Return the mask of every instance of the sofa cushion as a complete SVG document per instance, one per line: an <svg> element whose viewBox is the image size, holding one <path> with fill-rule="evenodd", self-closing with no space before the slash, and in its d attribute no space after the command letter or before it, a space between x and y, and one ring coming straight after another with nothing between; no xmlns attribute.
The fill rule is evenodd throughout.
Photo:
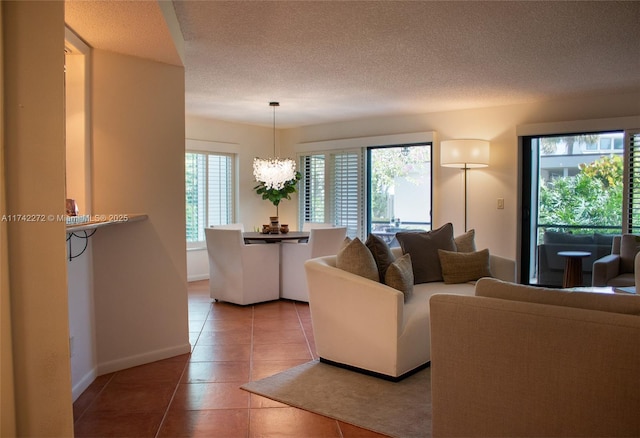
<svg viewBox="0 0 640 438"><path fill-rule="evenodd" d="M442 273L445 284L454 284L477 280L483 277L491 277L489 258L489 249L482 249L484 250L473 252L454 252L442 250L438 250L440 260L442 269Z"/></svg>
<svg viewBox="0 0 640 438"><path fill-rule="evenodd" d="M463 253L471 252L476 252L475 237L475 230L471 229L465 233L454 238L454 242L456 246L456 250L459 252L465 252Z"/></svg>
<svg viewBox="0 0 640 438"><path fill-rule="evenodd" d="M378 269L375 261L370 251L360 239L356 237L348 242L345 238L345 243L337 253L336 262L336 267L351 273L379 282L379 278Z"/></svg>
<svg viewBox="0 0 640 438"><path fill-rule="evenodd" d="M413 273L410 254L405 254L397 259L388 266L385 277L385 284L404 293L404 303L412 296L414 282Z"/></svg>
<svg viewBox="0 0 640 438"><path fill-rule="evenodd" d="M450 251L456 251L456 248L453 236L453 226L450 222L437 229L427 232L398 232L396 236L404 254L411 254L414 277L414 284L438 281L443 281L442 272L438 253L438 249Z"/></svg>
<svg viewBox="0 0 640 438"><path fill-rule="evenodd" d="M630 273L634 272L634 262L636 254L640 251L640 236L629 234L625 234L621 236L620 251L620 273Z"/></svg>
<svg viewBox="0 0 640 438"><path fill-rule="evenodd" d="M372 254L376 263L379 274L380 283L385 281L385 274L389 266L395 259L395 258L386 242L381 238L373 234L369 234L365 244Z"/></svg>
<svg viewBox="0 0 640 438"><path fill-rule="evenodd" d="M640 296L623 294L613 294L575 291L570 289L555 289L515 284L491 278L482 278L476 284L475 295L480 296L551 305L579 308L634 315L640 315Z"/></svg>

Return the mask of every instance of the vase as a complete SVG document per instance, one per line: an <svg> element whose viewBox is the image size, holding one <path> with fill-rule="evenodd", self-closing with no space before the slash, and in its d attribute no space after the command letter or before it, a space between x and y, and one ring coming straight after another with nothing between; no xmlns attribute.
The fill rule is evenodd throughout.
<svg viewBox="0 0 640 438"><path fill-rule="evenodd" d="M270 233L273 234L279 234L280 232L279 220L278 216L274 216L270 217Z"/></svg>
<svg viewBox="0 0 640 438"><path fill-rule="evenodd" d="M287 234L289 232L289 228L288 224L281 224L280 228L280 232L283 234Z"/></svg>

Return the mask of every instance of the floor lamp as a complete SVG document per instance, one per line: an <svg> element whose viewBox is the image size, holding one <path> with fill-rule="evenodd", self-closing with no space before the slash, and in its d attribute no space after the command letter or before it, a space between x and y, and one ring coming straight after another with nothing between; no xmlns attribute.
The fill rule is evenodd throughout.
<svg viewBox="0 0 640 438"><path fill-rule="evenodd" d="M473 168L487 167L489 163L490 147L490 143L485 140L462 139L464 140L448 140L440 142L440 162L441 166L459 168L464 171L464 230L467 231L467 173L468 169Z"/></svg>

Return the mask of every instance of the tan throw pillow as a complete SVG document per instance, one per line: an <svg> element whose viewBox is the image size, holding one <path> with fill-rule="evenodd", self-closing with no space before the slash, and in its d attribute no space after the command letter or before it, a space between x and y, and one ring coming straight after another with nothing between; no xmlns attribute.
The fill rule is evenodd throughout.
<svg viewBox="0 0 640 438"><path fill-rule="evenodd" d="M453 235L453 226L450 222L437 229L427 232L400 232L395 234L404 254L411 254L414 278L414 284L442 281L443 279L438 250L456 251Z"/></svg>
<svg viewBox="0 0 640 438"><path fill-rule="evenodd" d="M454 241L458 252L462 252L466 253L471 252L476 252L475 237L475 231L476 230L472 229L461 235L454 238Z"/></svg>
<svg viewBox="0 0 640 438"><path fill-rule="evenodd" d="M339 251L336 258L336 267L345 271L379 282L379 275L376 263L369 249L357 237L346 243Z"/></svg>
<svg viewBox="0 0 640 438"><path fill-rule="evenodd" d="M366 240L365 244L372 254L376 263L379 274L379 278L380 282L384 282L386 270L395 259L389 247L383 239L371 233Z"/></svg>
<svg viewBox="0 0 640 438"><path fill-rule="evenodd" d="M471 253L464 253L438 250L442 268L442 272L445 284L463 283L477 280L483 277L491 277L489 258L489 249L483 249L483 250Z"/></svg>
<svg viewBox="0 0 640 438"><path fill-rule="evenodd" d="M406 254L396 259L393 263L391 263L386 271L385 280L385 284L404 293L404 303L412 296L414 281L413 272L410 254Z"/></svg>

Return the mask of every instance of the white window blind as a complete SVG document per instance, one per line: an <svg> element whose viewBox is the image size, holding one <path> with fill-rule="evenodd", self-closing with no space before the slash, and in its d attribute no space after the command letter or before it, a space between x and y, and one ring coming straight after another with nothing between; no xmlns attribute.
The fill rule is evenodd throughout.
<svg viewBox="0 0 640 438"><path fill-rule="evenodd" d="M301 181L301 204L300 208L301 216L301 222L325 222L325 155L311 155L302 157L301 166L303 177Z"/></svg>
<svg viewBox="0 0 640 438"><path fill-rule="evenodd" d="M363 238L364 211L363 172L363 153L361 149L349 151L314 153L302 156L300 160L300 167L303 175L300 188L300 222L324 222L347 227L347 236Z"/></svg>
<svg viewBox="0 0 640 438"><path fill-rule="evenodd" d="M363 195L364 191L362 185L364 179L362 175L362 153L359 151L355 153L351 152L337 154L333 154L333 162L331 179L333 198L333 202L331 211L336 225L347 227L347 235L351 237L358 237L362 238L364 234L363 226L364 208Z"/></svg>
<svg viewBox="0 0 640 438"><path fill-rule="evenodd" d="M186 203L186 227L187 243L201 243L205 241L203 228L214 225L223 225L233 222L234 201L233 196L233 183L234 179L233 170L233 156L229 154L194 152L187 152L185 157Z"/></svg>
<svg viewBox="0 0 640 438"><path fill-rule="evenodd" d="M626 232L636 234L640 234L640 130L625 131L625 136L628 146L628 164L625 169L628 169L626 185L625 202L626 207L625 212Z"/></svg>

